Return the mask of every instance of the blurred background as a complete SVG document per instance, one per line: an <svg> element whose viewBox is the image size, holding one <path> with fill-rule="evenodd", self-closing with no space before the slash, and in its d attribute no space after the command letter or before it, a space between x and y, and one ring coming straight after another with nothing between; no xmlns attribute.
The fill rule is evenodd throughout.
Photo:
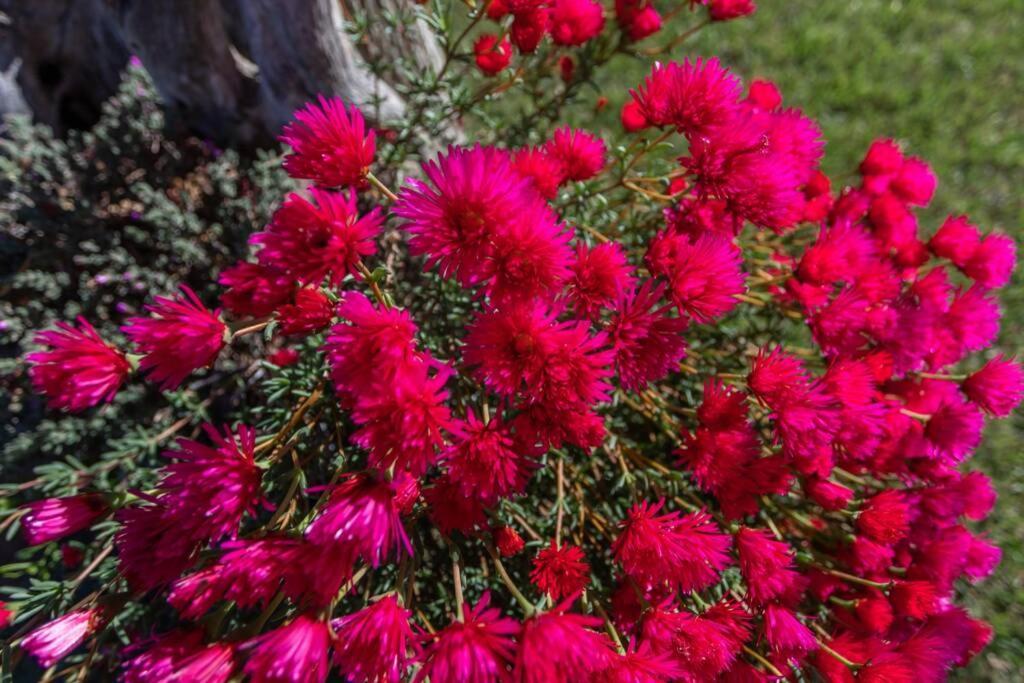
<svg viewBox="0 0 1024 683"><path fill-rule="evenodd" d="M24 351L33 329L82 313L106 322L138 309L149 291L166 291L179 281L210 290L209 276L244 252L246 236L263 221L288 182L276 168L273 134L296 107L316 92L366 99L384 125L404 115L399 83L385 81L369 68L375 45L337 41L324 45L312 39L318 25L341 20L329 0L300 3L312 9L281 22L280 5L266 0L139 2L1 0L0 13L0 101L4 111L24 114L6 121L0 148L0 481L24 482L39 463L66 458L65 445L119 452L155 447L128 426L138 421L144 388L130 389L127 397L99 415L52 422L26 388L16 360ZM713 54L745 78L769 78L779 84L788 106L800 107L821 123L828 141L824 167L836 187L854 181L857 164L873 138L891 136L932 165L940 180L935 199L919 216L927 234L949 213L965 213L982 228L1024 237L1024 7L1020 0L764 0L754 16L704 29L670 57ZM969 594L970 609L994 624L996 640L960 677L964 680L1021 680L1024 658L1024 420L1020 415L990 425L981 452L969 463L993 476L1001 498L985 529L1004 550L1003 562L995 576ZM609 137L619 132L618 108L650 66L622 56L580 100L585 108L609 100L597 116ZM1005 311L1001 345L1009 353L1024 353L1024 282L1019 274L1002 295ZM439 54L423 36L409 35L406 57L429 63ZM362 0L361 9L390 12L404 0ZM684 29L695 21L683 11L661 36ZM290 50L267 50L284 42Z"/></svg>

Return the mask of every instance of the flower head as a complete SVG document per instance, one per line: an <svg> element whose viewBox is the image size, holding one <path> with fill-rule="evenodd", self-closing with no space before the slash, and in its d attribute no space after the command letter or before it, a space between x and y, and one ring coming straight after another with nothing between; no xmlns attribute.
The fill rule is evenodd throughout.
<svg viewBox="0 0 1024 683"><path fill-rule="evenodd" d="M477 66L485 74L491 76L495 75L507 68L511 60L512 48L507 38L501 38L499 43L499 37L493 34L483 34L473 43L473 49Z"/></svg>
<svg viewBox="0 0 1024 683"><path fill-rule="evenodd" d="M279 306L286 303L291 297L295 287L293 278L286 273L260 264L242 261L224 271L219 275L218 283L227 289L221 294L221 302L227 310L238 316L247 317L262 317L271 313Z"/></svg>
<svg viewBox="0 0 1024 683"><path fill-rule="evenodd" d="M729 563L728 551L731 545L729 536L723 535L705 511L682 516L678 511L659 515L664 500L654 504L644 501L633 506L620 524L621 531L612 546L613 554L628 576L647 586L666 583L685 592L706 588L717 581L720 573Z"/></svg>
<svg viewBox="0 0 1024 683"><path fill-rule="evenodd" d="M457 683L497 682L510 680L508 670L515 660L515 650L514 638L521 627L514 619L502 617L499 609L489 607L489 593L485 593L475 606L463 605L463 619L454 621L435 635L431 636L421 659L423 666L415 680L446 681Z"/></svg>
<svg viewBox="0 0 1024 683"><path fill-rule="evenodd" d="M209 311L190 288L182 286L180 295L174 298L156 296L154 303L146 306L152 317L132 317L122 329L144 356L139 367L152 380L159 383L161 390L172 390L178 387L192 371L212 364L225 344L226 327L219 317L219 311Z"/></svg>
<svg viewBox="0 0 1024 683"><path fill-rule="evenodd" d="M652 281L646 281L638 290L620 294L612 317L607 327L607 331L615 356L616 369L623 386L628 389L641 390L649 383L661 379L671 372L686 355L686 343L683 334L688 324L686 319L670 315L670 305L657 305L665 289L664 285L657 285Z"/></svg>
<svg viewBox="0 0 1024 683"><path fill-rule="evenodd" d="M770 604L765 608L764 621L764 633L769 644L775 652L790 655L800 655L818 648L817 641L810 629L799 620L794 612L784 607L774 604Z"/></svg>
<svg viewBox="0 0 1024 683"><path fill-rule="evenodd" d="M533 569L530 575L531 582L555 601L575 595L584 589L590 583L590 567L581 548L566 544L558 546L553 539L549 546L540 550L533 562Z"/></svg>
<svg viewBox="0 0 1024 683"><path fill-rule="evenodd" d="M742 527L735 535L735 540L740 569L746 583L748 596L757 603L763 603L786 596L797 584L800 577L793 564L792 551L788 543L776 540L766 531Z"/></svg>
<svg viewBox="0 0 1024 683"><path fill-rule="evenodd" d="M633 99L638 103L645 118L650 124L661 127L672 126L688 136L707 134L716 128L727 125L736 114L741 91L740 80L722 66L716 58L698 59L693 62L687 59L680 63L656 64L642 86L631 92Z"/></svg>
<svg viewBox="0 0 1024 683"><path fill-rule="evenodd" d="M295 112L295 121L285 126L281 140L294 150L284 158L284 169L294 178L309 179L324 187L363 186L375 153L375 133L368 130L361 112L355 105L346 106L339 98L327 98L320 94L318 104L308 103L305 108Z"/></svg>
<svg viewBox="0 0 1024 683"><path fill-rule="evenodd" d="M359 611L331 621L331 626L335 633L333 662L349 680L376 681L380 683L399 683L408 663L408 650L415 637L409 621L411 613L399 605L394 595L388 595Z"/></svg>
<svg viewBox="0 0 1024 683"><path fill-rule="evenodd" d="M265 231L252 235L250 242L263 246L256 255L261 264L285 273L304 284L317 286L326 277L332 285L338 285L348 274L356 274L359 260L376 252L375 240L381 229L384 217L378 207L364 216L359 216L354 192L336 193L314 187L309 189L311 202L297 194L291 194L274 214Z"/></svg>
<svg viewBox="0 0 1024 683"><path fill-rule="evenodd" d="M597 36L603 28L604 24L603 8L600 3L593 0L554 0L549 16L550 23L549 30L555 45L574 46L582 45Z"/></svg>
<svg viewBox="0 0 1024 683"><path fill-rule="evenodd" d="M99 628L104 620L102 613L97 607L67 613L34 629L21 641L21 647L36 659L42 668L49 668L76 649L82 642Z"/></svg>
<svg viewBox="0 0 1024 683"><path fill-rule="evenodd" d="M963 272L981 286L987 288L997 288L1006 285L1009 281L1016 264L1016 249L1014 240L1010 236L999 234L989 234L982 239L973 250L969 259L963 266Z"/></svg>
<svg viewBox="0 0 1024 683"><path fill-rule="evenodd" d="M731 311L737 304L736 296L745 290L739 250L728 240L718 235L706 232L693 243L684 235L669 233L660 233L650 244L646 260L652 274L667 278L671 300L683 311L699 322L709 322Z"/></svg>
<svg viewBox="0 0 1024 683"><path fill-rule="evenodd" d="M96 330L83 318L78 318L78 329L66 323L57 323L57 330L38 332L34 340L37 345L49 348L28 354L26 359L30 365L29 374L35 389L46 396L51 407L77 412L104 402L111 401L130 372L131 365L123 353L101 339Z"/></svg>
<svg viewBox="0 0 1024 683"><path fill-rule="evenodd" d="M329 674L328 651L330 643L330 629L326 623L305 615L300 615L286 625L260 635L239 646L249 654L244 670L254 683L323 683Z"/></svg>
<svg viewBox="0 0 1024 683"><path fill-rule="evenodd" d="M969 263L980 242L980 234L978 228L970 223L966 216L949 216L928 243L929 248L937 256L948 259L959 267L964 267Z"/></svg>
<svg viewBox="0 0 1024 683"><path fill-rule="evenodd" d="M1006 417L1019 405L1024 394L1024 371L1016 360L999 355L990 361L982 368L968 377L961 386L967 397L989 414L999 417Z"/></svg>
<svg viewBox="0 0 1024 683"><path fill-rule="evenodd" d="M27 542L31 545L38 545L62 538L87 528L95 521L109 511L109 506L103 496L95 494L83 494L75 496L60 498L50 498L30 503L24 506L25 513L20 520Z"/></svg>
<svg viewBox="0 0 1024 683"><path fill-rule="evenodd" d="M624 249L618 242L603 243L591 248L582 242L578 242L576 249L575 261L570 267L572 274L568 284L568 294L578 315L582 317L596 319L602 307L611 306L621 294L630 290L634 282L633 267L628 263Z"/></svg>
<svg viewBox="0 0 1024 683"><path fill-rule="evenodd" d="M516 170L522 175L531 180L535 189L546 199L553 199L557 194L558 188L562 181L562 167L559 161L551 156L541 147L527 147L516 151L513 157L513 163Z"/></svg>
<svg viewBox="0 0 1024 683"><path fill-rule="evenodd" d="M891 544L905 537L909 529L909 521L908 516L909 506L900 491L886 490L875 495L866 501L857 519L858 530L879 543Z"/></svg>
<svg viewBox="0 0 1024 683"><path fill-rule="evenodd" d="M600 627L601 621L595 618L566 612L568 605L564 603L556 609L530 618L523 625L519 637L519 647L516 658L515 677L521 683L570 683L574 681L587 680L590 675L604 668L613 651L606 637L593 629Z"/></svg>
<svg viewBox="0 0 1024 683"><path fill-rule="evenodd" d="M562 177L567 180L586 180L600 173L606 165L606 146L603 140L589 132L565 126L556 130L549 141L544 146L544 151L562 165ZM590 2L590 0L567 0L571 2Z"/></svg>
<svg viewBox="0 0 1024 683"><path fill-rule="evenodd" d="M202 630L177 630L155 638L146 649L125 663L122 679L125 683L158 683L169 680L184 681L201 681L213 683L226 683L235 671L234 648L228 643L204 644ZM129 649L134 650L138 646L132 645Z"/></svg>
<svg viewBox="0 0 1024 683"><path fill-rule="evenodd" d="M306 287L298 290L295 295L294 303L281 306L277 311L281 333L285 335L307 335L325 329L330 323L334 314L334 308L329 298L319 289Z"/></svg>
<svg viewBox="0 0 1024 683"><path fill-rule="evenodd" d="M515 442L507 424L498 416L485 423L471 411L467 411L466 421L454 429L454 437L450 446L445 452L443 458L447 465L449 478L461 487L465 495L475 497L487 505L494 505L499 499L522 491L537 465L534 461L526 457Z"/></svg>

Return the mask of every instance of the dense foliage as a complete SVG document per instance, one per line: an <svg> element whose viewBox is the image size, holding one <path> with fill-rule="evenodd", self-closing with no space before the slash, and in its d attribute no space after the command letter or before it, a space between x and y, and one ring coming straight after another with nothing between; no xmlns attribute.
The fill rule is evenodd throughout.
<svg viewBox="0 0 1024 683"><path fill-rule="evenodd" d="M241 671L255 680L325 680L330 671L352 680L762 680L820 675L829 680L938 680L984 647L990 631L954 602L962 579L983 579L998 560L998 549L967 526L988 513L994 496L986 478L957 470L977 445L985 415L1006 416L1021 399L1021 370L1011 359L981 357L999 329L993 290L1005 284L1015 261L1013 241L952 216L927 243L919 235L914 208L929 203L936 181L927 164L884 139L866 151L859 186L835 191L820 170L821 132L767 81L742 83L714 58L656 64L622 111L623 132L614 142L560 123L576 92L614 53L675 50L685 33L650 49L635 45L659 26L655 6L616 3L616 30L591 0L561 0L550 7L492 2L449 42L446 67L412 84L409 122L371 133L358 109L328 98L310 104L284 133L287 173L312 184L254 225L254 257L231 265L218 254L184 258L146 289L148 306L121 309L116 293L38 334L26 372L53 409L95 417L93 440L135 434L130 446L43 469L16 493L34 499L7 518L33 548L23 552L31 583L13 595L14 644L46 667L121 674L127 680L226 680ZM500 121L500 146L475 144L428 153L421 170L401 181L394 171L463 113ZM131 413L146 380L176 419L157 433ZM751 2L710 2L693 21L733 19L752 11ZM505 28L476 38L470 58L461 42L485 16ZM264 203L226 185L255 220ZM217 273L223 310L208 308L211 267ZM425 15L448 36L447 8L428 7ZM100 269L110 266L117 244L102 243ZM145 454L186 432L158 461ZM492 78L467 80L472 67Z"/></svg>

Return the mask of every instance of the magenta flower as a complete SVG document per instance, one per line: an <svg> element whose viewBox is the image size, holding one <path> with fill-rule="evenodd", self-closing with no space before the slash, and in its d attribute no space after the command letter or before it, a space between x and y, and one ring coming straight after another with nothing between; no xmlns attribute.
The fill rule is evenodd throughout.
<svg viewBox="0 0 1024 683"><path fill-rule="evenodd" d="M793 611L778 605L770 604L765 608L764 623L764 633L769 644L775 652L790 655L800 655L818 648L818 643L810 629L801 622Z"/></svg>
<svg viewBox="0 0 1024 683"><path fill-rule="evenodd" d="M356 274L359 260L376 252L376 240L383 223L383 215L378 207L359 217L355 192L337 193L313 187L309 191L312 202L293 192L274 214L265 230L252 235L249 242L263 246L257 254L260 264L287 274L305 285L318 286L325 277L336 287L347 275Z"/></svg>
<svg viewBox="0 0 1024 683"><path fill-rule="evenodd" d="M71 612L46 623L30 632L21 642L21 647L36 659L42 668L49 668L69 654L98 629L104 621L101 611L97 608L93 608Z"/></svg>
<svg viewBox="0 0 1024 683"><path fill-rule="evenodd" d="M218 283L227 289L221 295L220 299L225 308L236 316L257 318L269 315L279 306L289 301L295 288L294 278L284 272L256 263L241 262L221 272Z"/></svg>
<svg viewBox="0 0 1024 683"><path fill-rule="evenodd" d="M515 659L514 638L521 627L515 620L501 616L500 609L489 607L490 594L486 592L475 606L463 605L463 620L453 622L435 635L428 638L429 643L422 654L421 660L423 667L415 679L417 683L424 680L463 683L507 682L512 680L509 671Z"/></svg>
<svg viewBox="0 0 1024 683"><path fill-rule="evenodd" d="M559 162L562 168L563 183L568 180L580 181L587 180L599 174L606 166L606 146L603 140L589 132L565 126L556 130L549 141L545 143L544 149L549 156ZM587 4L591 0L562 0L566 2Z"/></svg>
<svg viewBox="0 0 1024 683"><path fill-rule="evenodd" d="M1006 417L1019 405L1024 394L1024 372L1017 360L998 355L978 371L972 374L962 383L961 388L969 399L988 413L997 417Z"/></svg>
<svg viewBox="0 0 1024 683"><path fill-rule="evenodd" d="M97 494L83 494L75 496L62 498L51 498L26 504L23 508L26 512L20 521L27 541L30 545L38 545L62 538L87 528L110 510L104 497Z"/></svg>
<svg viewBox="0 0 1024 683"><path fill-rule="evenodd" d="M155 639L146 650L125 662L121 680L125 683L160 683L164 681L200 681L214 683L226 683L234 672L235 664L233 647L225 643L204 644L202 630L183 631L179 630L162 635ZM134 650L139 646L131 645L124 652Z"/></svg>
<svg viewBox="0 0 1024 683"><path fill-rule="evenodd" d="M460 486L466 496L476 497L487 505L493 505L501 498L522 492L538 463L524 456L516 444L508 426L500 417L494 417L486 424L469 410L465 421L454 428L452 443L443 455L450 479Z"/></svg>
<svg viewBox="0 0 1024 683"><path fill-rule="evenodd" d="M305 108L295 112L295 121L286 126L280 139L294 150L284 158L284 169L294 178L309 179L324 187L354 186L361 187L366 184L365 178L373 161L375 152L375 132L367 131L362 112L354 105L347 106L339 99L319 95L318 104L308 103Z"/></svg>
<svg viewBox="0 0 1024 683"><path fill-rule="evenodd" d="M607 328L608 336L615 354L616 370L623 387L637 391L642 390L647 384L661 379L678 368L678 364L686 356L686 342L683 334L688 324L687 319L670 316L671 306L658 304L665 289L665 285L655 285L653 281L647 281L636 291L621 294Z"/></svg>
<svg viewBox="0 0 1024 683"><path fill-rule="evenodd" d="M402 547L411 556L413 551L402 524L401 518L395 503L395 492L392 486L371 474L357 474L349 477L334 487L320 514L306 529L305 536L313 544L325 548L333 546L344 558L360 558L375 568L390 557L400 554Z"/></svg>
<svg viewBox="0 0 1024 683"><path fill-rule="evenodd" d="M332 621L331 626L335 633L333 661L347 680L374 681L381 683L399 683L409 662L409 650L414 641L414 635L409 622L411 613L399 605L394 595L389 595L359 611Z"/></svg>
<svg viewBox="0 0 1024 683"><path fill-rule="evenodd" d="M604 27L604 19L602 5L594 0L555 0L552 5L550 13L550 23L549 30L555 45L574 46L581 45L596 37Z"/></svg>
<svg viewBox="0 0 1024 683"><path fill-rule="evenodd" d="M297 291L293 303L281 306L277 312L281 333L285 335L307 335L325 329L332 321L334 314L334 307L327 295L315 288L302 288Z"/></svg>
<svg viewBox="0 0 1024 683"><path fill-rule="evenodd" d="M144 356L140 363L141 370L147 373L149 379L159 383L161 390L172 390L177 388L191 372L212 364L224 346L227 329L219 317L219 310L212 312L204 307L194 292L186 286L181 286L181 295L174 298L156 296L155 303L146 306L152 317L132 317L122 329Z"/></svg>
<svg viewBox="0 0 1024 683"><path fill-rule="evenodd" d="M29 373L35 389L46 396L51 407L77 412L98 404L111 401L131 370L131 365L123 353L102 340L94 328L83 318L78 318L79 330L66 323L57 323L58 330L38 332L34 342L49 349L28 354L26 359L30 365Z"/></svg>
<svg viewBox="0 0 1024 683"><path fill-rule="evenodd" d="M712 233L704 233L692 244L687 236L674 233L661 233L652 241L645 259L653 275L665 277L668 281L670 298L681 311L691 316L698 322L709 322L731 311L738 303L735 296L745 291L744 278L741 268L741 258L738 248L727 239Z"/></svg>
<svg viewBox="0 0 1024 683"><path fill-rule="evenodd" d="M531 581L539 590L548 595L555 601L579 594L590 582L590 567L581 548L567 544L557 545L553 539L549 546L541 549L534 559L530 577Z"/></svg>
<svg viewBox="0 0 1024 683"><path fill-rule="evenodd" d="M591 247L582 242L577 242L575 260L570 267L572 274L568 284L568 295L579 318L597 319L602 308L612 306L622 293L630 291L634 285L633 268L628 262L625 251L618 242L610 242Z"/></svg>
<svg viewBox="0 0 1024 683"><path fill-rule="evenodd" d="M650 124L660 127L671 126L688 136L706 134L721 126L727 125L738 114L741 91L740 79L723 67L716 58L701 59L691 62L687 59L681 63L656 64L642 86L631 92L632 97L638 104L645 118Z"/></svg>
<svg viewBox="0 0 1024 683"><path fill-rule="evenodd" d="M330 642L330 629L326 623L305 615L300 615L288 624L253 638L240 646L249 656L243 670L253 683L325 683L329 672L328 653Z"/></svg>
<svg viewBox="0 0 1024 683"><path fill-rule="evenodd" d="M519 635L519 645L515 666L515 679L521 683L570 683L574 681L588 680L590 676L606 667L613 652L610 642L603 634L596 631L601 625L601 619L566 612L568 601L554 610L537 615L526 620Z"/></svg>
<svg viewBox="0 0 1024 683"><path fill-rule="evenodd" d="M740 570L747 585L747 594L752 601L762 604L774 599L782 598L799 585L800 574L795 570L792 557L792 550L788 543L776 540L767 531L742 527L734 535Z"/></svg>

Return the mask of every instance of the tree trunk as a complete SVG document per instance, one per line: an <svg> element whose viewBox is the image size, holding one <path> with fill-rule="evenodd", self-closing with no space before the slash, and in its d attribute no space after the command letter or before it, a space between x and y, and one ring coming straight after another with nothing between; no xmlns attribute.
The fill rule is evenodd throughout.
<svg viewBox="0 0 1024 683"><path fill-rule="evenodd" d="M383 20L369 20L368 39L357 46L343 26L346 9L335 0L55 0L0 0L0 113L30 110L36 120L61 131L90 126L98 117L101 104L114 93L131 54L137 55L152 78L168 112L169 122L223 145L260 145L272 142L297 107L323 93L360 105L371 122L386 125L401 118L406 104L396 88L404 85L397 69L384 78L370 70L366 59L439 68L443 55L429 28L411 13L405 0L353 0L351 9L361 14L403 16L408 20L395 29Z"/></svg>

